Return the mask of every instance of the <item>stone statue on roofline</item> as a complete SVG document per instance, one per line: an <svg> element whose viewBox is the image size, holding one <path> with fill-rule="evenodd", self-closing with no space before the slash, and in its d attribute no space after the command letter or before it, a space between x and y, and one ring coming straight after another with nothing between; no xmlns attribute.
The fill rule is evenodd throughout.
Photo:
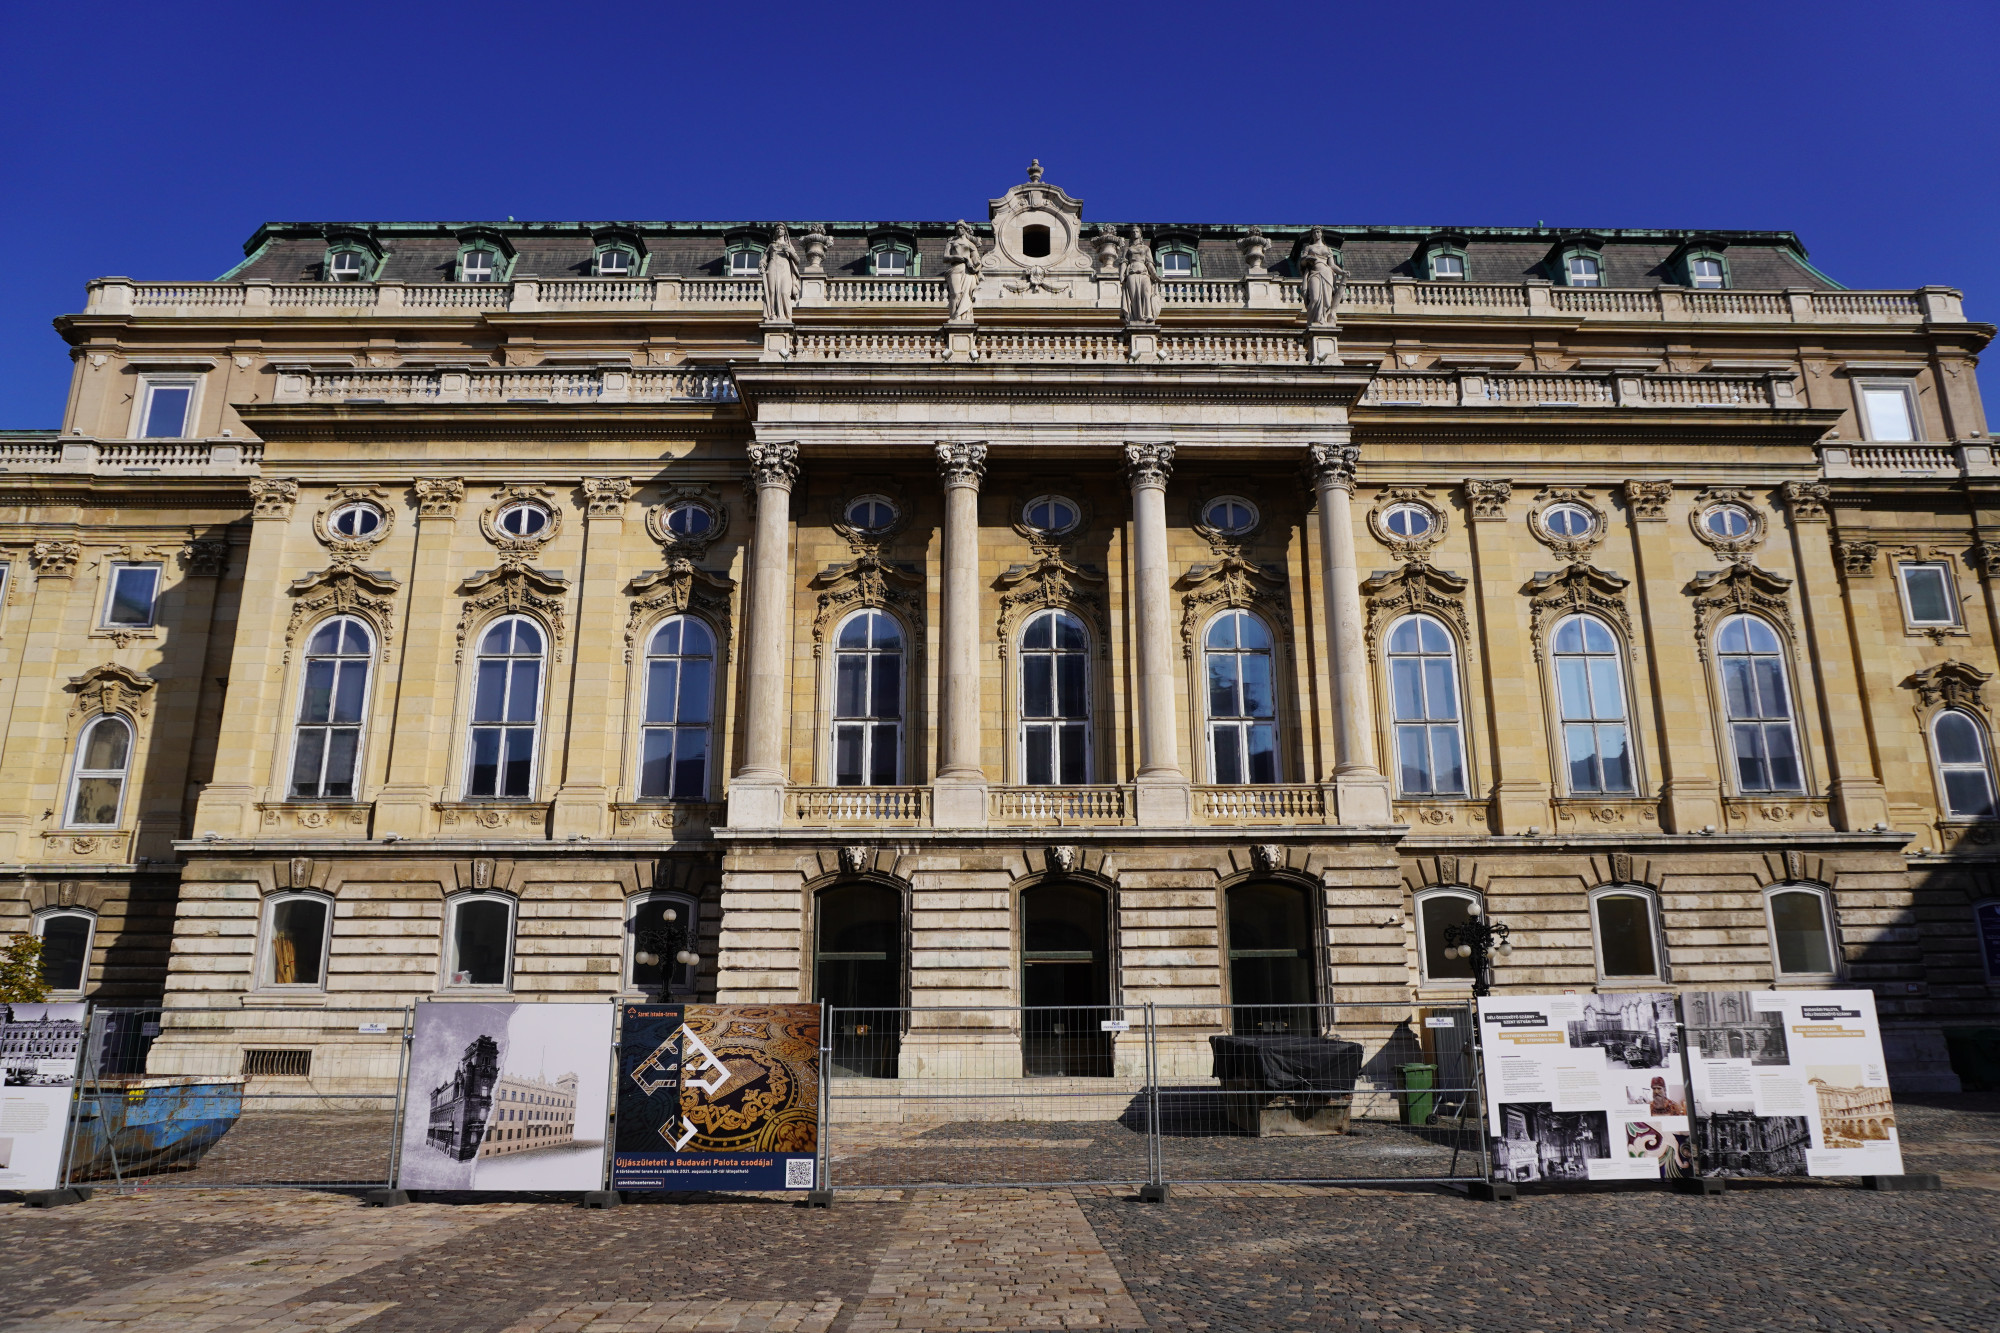
<svg viewBox="0 0 2000 1333"><path fill-rule="evenodd" d="M971 226L963 220L956 223L955 235L947 242L944 254L944 276L949 298L948 323L969 324L974 320L974 299L983 264L983 255Z"/></svg>
<svg viewBox="0 0 2000 1333"><path fill-rule="evenodd" d="M789 325L792 321L793 304L801 294L801 257L784 224L778 223L775 228L764 258L762 268L763 296L763 323Z"/></svg>
<svg viewBox="0 0 2000 1333"><path fill-rule="evenodd" d="M1137 224L1130 228L1121 270L1123 315L1127 325L1151 325L1157 323L1160 303L1158 272L1151 250Z"/></svg>
<svg viewBox="0 0 2000 1333"><path fill-rule="evenodd" d="M1343 295L1347 274L1331 246L1325 242L1323 228L1315 227L1310 232L1307 245L1300 250L1299 261L1308 326L1331 326L1337 324L1337 309Z"/></svg>

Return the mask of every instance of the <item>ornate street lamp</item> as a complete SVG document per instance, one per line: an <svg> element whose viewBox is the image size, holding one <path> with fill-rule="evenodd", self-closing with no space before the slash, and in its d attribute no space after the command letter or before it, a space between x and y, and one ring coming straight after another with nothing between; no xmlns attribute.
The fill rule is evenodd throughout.
<svg viewBox="0 0 2000 1333"><path fill-rule="evenodd" d="M1447 927L1444 934L1447 955L1471 959L1473 970L1473 994L1475 998L1487 996L1491 989L1492 960L1494 955L1506 956L1512 953L1509 927L1501 923L1493 923L1484 918L1480 903L1474 902L1468 905L1468 919L1463 923Z"/></svg>
<svg viewBox="0 0 2000 1333"><path fill-rule="evenodd" d="M668 906L662 913L662 925L656 928L639 929L634 922L635 940L634 962L643 966L664 966L664 958L670 954L674 963L684 966L693 966L699 962L699 956L688 947L692 943L687 925L679 922L678 910Z"/></svg>

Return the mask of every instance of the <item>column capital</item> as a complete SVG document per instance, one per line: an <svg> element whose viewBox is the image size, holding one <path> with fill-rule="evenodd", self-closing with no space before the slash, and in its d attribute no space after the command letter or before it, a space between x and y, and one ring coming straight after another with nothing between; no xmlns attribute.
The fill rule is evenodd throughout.
<svg viewBox="0 0 2000 1333"><path fill-rule="evenodd" d="M464 496L464 483L457 479L419 479L413 482L413 489L417 499L419 518L456 518Z"/></svg>
<svg viewBox="0 0 2000 1333"><path fill-rule="evenodd" d="M760 488L777 488L789 492L797 480L799 472L798 456L799 450L796 442L778 443L751 443L746 450L755 484Z"/></svg>
<svg viewBox="0 0 2000 1333"><path fill-rule="evenodd" d="M635 487L629 478L618 477L585 478L581 485L586 501L586 517L590 519L622 519L625 515L625 509Z"/></svg>
<svg viewBox="0 0 2000 1333"><path fill-rule="evenodd" d="M940 441L934 446L940 475L947 489L963 486L977 489L983 480L988 449L984 442L964 442L956 443Z"/></svg>
<svg viewBox="0 0 2000 1333"><path fill-rule="evenodd" d="M253 519L290 519L299 494L299 482L290 478L259 478L250 481L247 486L253 502Z"/></svg>
<svg viewBox="0 0 2000 1333"><path fill-rule="evenodd" d="M1125 447L1127 481L1134 490L1150 487L1164 489L1172 470L1176 446L1171 442L1145 443L1126 442Z"/></svg>
<svg viewBox="0 0 2000 1333"><path fill-rule="evenodd" d="M1355 486L1355 475L1360 451L1358 446L1350 443L1312 443L1307 446L1308 453L1306 465L1316 487L1330 487L1352 493Z"/></svg>

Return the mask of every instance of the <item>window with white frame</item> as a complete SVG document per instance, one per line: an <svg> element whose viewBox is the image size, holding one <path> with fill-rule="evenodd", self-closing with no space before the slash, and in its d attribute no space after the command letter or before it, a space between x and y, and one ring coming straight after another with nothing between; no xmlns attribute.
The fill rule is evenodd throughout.
<svg viewBox="0 0 2000 1333"><path fill-rule="evenodd" d="M1740 792L1803 791L1803 774L1793 719L1792 702L1781 639L1768 623L1754 616L1738 615L1721 622L1716 640L1720 678Z"/></svg>
<svg viewBox="0 0 2000 1333"><path fill-rule="evenodd" d="M1430 532L1435 525L1435 515L1426 505L1405 502L1393 505L1382 513L1382 522L1385 529L1399 538L1418 539Z"/></svg>
<svg viewBox="0 0 2000 1333"><path fill-rule="evenodd" d="M728 269L731 276L738 278L749 278L758 276L761 271L761 250L754 247L745 247L730 252L728 259Z"/></svg>
<svg viewBox="0 0 2000 1333"><path fill-rule="evenodd" d="M1571 793L1630 793L1635 787L1621 659L1617 638L1603 622L1592 616L1576 615L1559 622L1552 640L1568 787Z"/></svg>
<svg viewBox="0 0 2000 1333"><path fill-rule="evenodd" d="M531 799L535 789L534 767L538 738L545 642L542 629L528 618L516 616L500 620L482 633L476 663L465 795L471 799Z"/></svg>
<svg viewBox="0 0 2000 1333"><path fill-rule="evenodd" d="M896 522L898 510L893 501L884 495L870 494L856 497L848 502L844 510L845 521L858 530L872 532L886 530Z"/></svg>
<svg viewBox="0 0 2000 1333"><path fill-rule="evenodd" d="M94 935L95 914L81 909L58 909L38 914L33 921L33 934L43 942L39 966L43 983L52 994L81 995L86 985Z"/></svg>
<svg viewBox="0 0 2000 1333"><path fill-rule="evenodd" d="M510 537L523 538L532 538L542 533L551 524L551 514L545 506L531 502L521 502L506 506L497 515L495 521L498 528Z"/></svg>
<svg viewBox="0 0 2000 1333"><path fill-rule="evenodd" d="M1701 519L1704 529L1713 536L1725 540L1737 540L1749 534L1754 526L1750 512L1741 506L1732 504L1721 504L1712 507L1704 512Z"/></svg>
<svg viewBox="0 0 2000 1333"><path fill-rule="evenodd" d="M1434 281L1463 281L1466 277L1466 256L1451 252L1435 252L1430 255L1428 264L1430 279Z"/></svg>
<svg viewBox="0 0 2000 1333"><path fill-rule="evenodd" d="M905 245L884 242L872 249L869 256L869 267L871 275L879 277L900 278L915 276L917 266L913 251Z"/></svg>
<svg viewBox="0 0 2000 1333"><path fill-rule="evenodd" d="M1833 929L1830 896L1824 888L1812 885L1779 885L1766 891L1765 899L1775 972L1779 979L1805 977L1830 977L1838 972L1838 956Z"/></svg>
<svg viewBox="0 0 2000 1333"><path fill-rule="evenodd" d="M1650 891L1634 888L1616 887L1594 891L1590 903L1599 975L1604 981L1661 980L1663 975L1659 938L1657 900Z"/></svg>
<svg viewBox="0 0 2000 1333"><path fill-rule="evenodd" d="M630 277L637 269L636 257L631 250L623 246L602 246L595 252L595 275L602 277L623 278Z"/></svg>
<svg viewBox="0 0 2000 1333"><path fill-rule="evenodd" d="M1223 534L1236 535L1247 533L1257 526L1259 519L1258 508L1249 500L1240 496L1224 495L1210 500L1202 507L1202 520L1205 525Z"/></svg>
<svg viewBox="0 0 2000 1333"><path fill-rule="evenodd" d="M192 407L198 381L190 377L147 377L142 384L138 436L147 439L178 439L186 436L192 423Z"/></svg>
<svg viewBox="0 0 2000 1333"><path fill-rule="evenodd" d="M130 628L149 627L154 623L157 593L162 569L158 564L133 564L115 563L110 568L102 624L108 627Z"/></svg>
<svg viewBox="0 0 2000 1333"><path fill-rule="evenodd" d="M1022 781L1028 785L1076 785L1091 782L1088 638L1081 619L1064 610L1046 610L1029 617L1020 634L1020 722Z"/></svg>
<svg viewBox="0 0 2000 1333"><path fill-rule="evenodd" d="M1459 956L1446 937L1453 927L1462 926L1483 910L1479 894L1466 888L1446 887L1422 891L1415 900L1420 970L1423 982L1434 984L1470 983L1474 976L1471 958Z"/></svg>
<svg viewBox="0 0 2000 1333"><path fill-rule="evenodd" d="M461 894L448 900L445 972L446 984L452 987L504 988L510 984L516 909L515 901L504 894Z"/></svg>
<svg viewBox="0 0 2000 1333"><path fill-rule="evenodd" d="M1566 284L1571 287L1597 287L1602 285L1602 265L1599 257L1591 253L1573 252L1567 256L1565 263Z"/></svg>
<svg viewBox="0 0 2000 1333"><path fill-rule="evenodd" d="M833 722L833 766L836 786L898 785L902 779L904 695L903 680L903 631L895 619L884 612L864 609L843 622L836 639Z"/></svg>
<svg viewBox="0 0 2000 1333"><path fill-rule="evenodd" d="M1184 249L1165 249L1160 252L1157 258L1161 277L1171 279L1187 279L1197 276L1196 257L1192 251Z"/></svg>
<svg viewBox="0 0 2000 1333"><path fill-rule="evenodd" d="M1711 256L1698 256L1690 259L1688 266L1690 285L1697 289L1722 289L1725 285L1725 273L1721 259Z"/></svg>
<svg viewBox="0 0 2000 1333"><path fill-rule="evenodd" d="M651 800L701 801L707 799L714 656L714 637L704 622L688 616L674 616L659 625L648 643L645 709L641 738L640 798Z"/></svg>
<svg viewBox="0 0 2000 1333"><path fill-rule="evenodd" d="M1956 600L1952 594L1952 582L1948 568L1943 563L1898 563L1897 571L1906 622L1913 627L1932 627L1953 626L1958 623Z"/></svg>
<svg viewBox="0 0 2000 1333"><path fill-rule="evenodd" d="M1996 811L1989 748L1984 726L1964 710L1949 709L1936 714L1930 727L1934 757L1949 818L1994 818Z"/></svg>
<svg viewBox="0 0 2000 1333"><path fill-rule="evenodd" d="M0 559L0 611L4 611L8 582L11 571L10 563Z"/></svg>
<svg viewBox="0 0 2000 1333"><path fill-rule="evenodd" d="M1234 609L1217 616L1208 627L1204 642L1211 782L1222 785L1273 784L1279 781L1272 665L1272 636L1263 621L1249 612Z"/></svg>
<svg viewBox="0 0 2000 1333"><path fill-rule="evenodd" d="M366 279L369 267L368 257L360 251L352 248L329 251L326 263L326 279L335 282L358 282Z"/></svg>
<svg viewBox="0 0 2000 1333"><path fill-rule="evenodd" d="M469 283L489 283L497 280L499 269L499 257L496 251L482 248L473 248L462 253L460 264L460 280Z"/></svg>
<svg viewBox="0 0 2000 1333"><path fill-rule="evenodd" d="M694 501L684 501L672 505L664 514L664 526L668 532L679 538L694 538L708 532L715 526L715 514L707 505Z"/></svg>
<svg viewBox="0 0 2000 1333"><path fill-rule="evenodd" d="M695 988L698 964L699 914L697 901L684 895L654 893L631 902L626 930L628 942L628 987L655 994L692 992Z"/></svg>
<svg viewBox="0 0 2000 1333"><path fill-rule="evenodd" d="M1558 537L1576 539L1587 537L1596 525L1596 517L1590 510L1580 505L1569 503L1560 503L1547 508L1541 515L1543 525L1552 534Z"/></svg>
<svg viewBox="0 0 2000 1333"><path fill-rule="evenodd" d="M290 795L293 800L351 800L355 796L373 650L372 634L366 625L352 617L339 617L318 627L309 638L304 663L294 745Z"/></svg>
<svg viewBox="0 0 2000 1333"><path fill-rule="evenodd" d="M266 957L262 979L267 986L323 988L332 921L332 900L318 893L287 893L268 899Z"/></svg>
<svg viewBox="0 0 2000 1333"><path fill-rule="evenodd" d="M1405 796L1462 795L1467 791L1454 639L1446 628L1431 616L1408 616L1394 623L1387 636L1392 716L1395 729L1400 792Z"/></svg>
<svg viewBox="0 0 2000 1333"><path fill-rule="evenodd" d="M83 730L77 747L65 824L72 828L116 828L120 823L132 752L133 733L129 722L116 715L102 715Z"/></svg>
<svg viewBox="0 0 2000 1333"><path fill-rule="evenodd" d="M1074 502L1062 496L1046 495L1033 498L1024 506L1023 517L1025 525L1041 534L1054 535L1066 532L1074 528L1080 520L1080 511Z"/></svg>
<svg viewBox="0 0 2000 1333"><path fill-rule="evenodd" d="M1912 442L1918 439L1914 398L1910 385L1898 382L1875 382L1861 381L1856 385L1866 439L1875 442Z"/></svg>
<svg viewBox="0 0 2000 1333"><path fill-rule="evenodd" d="M327 526L336 536L353 540L362 540L372 537L380 531L384 522L384 515L378 507L366 502L355 502L338 507L328 516Z"/></svg>

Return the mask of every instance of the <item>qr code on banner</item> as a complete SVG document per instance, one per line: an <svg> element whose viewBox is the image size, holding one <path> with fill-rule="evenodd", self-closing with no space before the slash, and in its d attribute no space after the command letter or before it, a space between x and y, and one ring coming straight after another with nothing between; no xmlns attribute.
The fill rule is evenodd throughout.
<svg viewBox="0 0 2000 1333"><path fill-rule="evenodd" d="M814 1186L816 1160L811 1158L791 1158L785 1162L785 1189L810 1189Z"/></svg>

